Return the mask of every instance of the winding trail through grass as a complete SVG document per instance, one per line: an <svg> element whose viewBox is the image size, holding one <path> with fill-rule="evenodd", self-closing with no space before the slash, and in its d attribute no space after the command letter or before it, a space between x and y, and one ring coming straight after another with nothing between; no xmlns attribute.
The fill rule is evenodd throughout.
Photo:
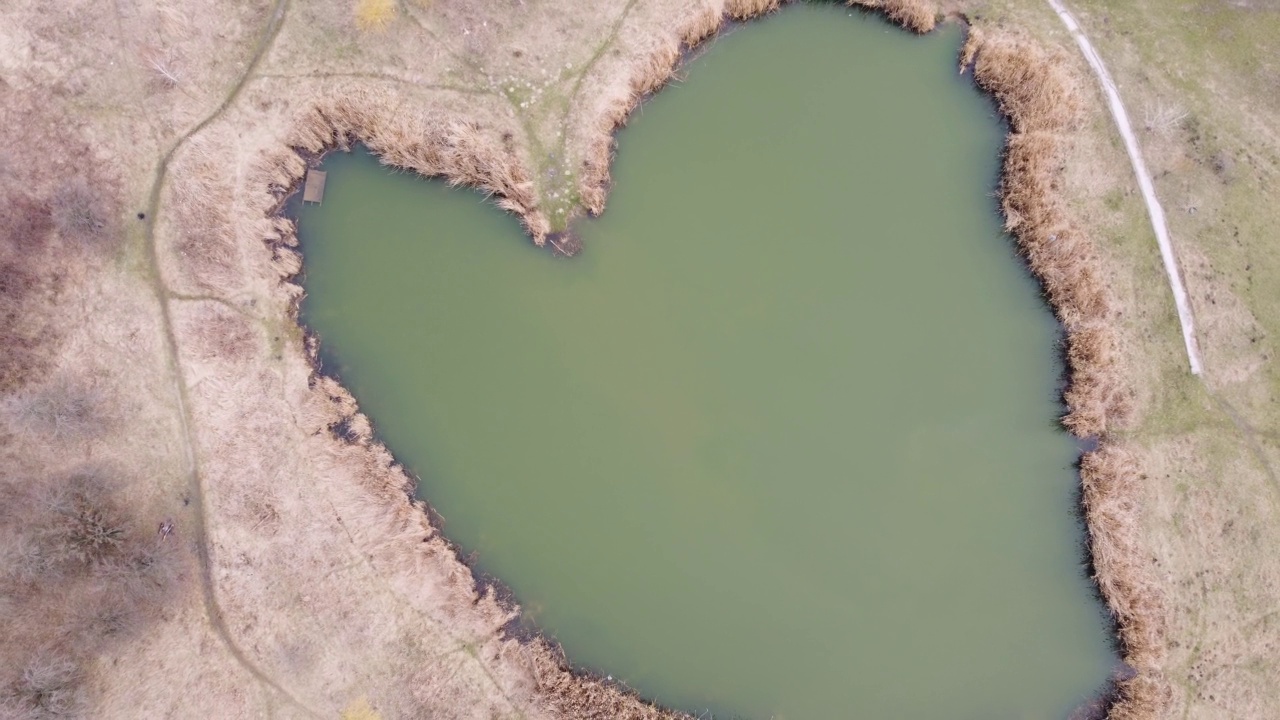
<svg viewBox="0 0 1280 720"><path fill-rule="evenodd" d="M1152 177L1144 162L1136 137L1114 81L1097 52L1074 17L1060 0L1047 0L1073 37L1103 88L1111 114L1121 135L1140 188L1157 241L1167 277L1173 293L1192 375L1202 375L1202 365L1189 300L1176 261L1163 209L1155 193Z"/></svg>
<svg viewBox="0 0 1280 720"><path fill-rule="evenodd" d="M148 253L150 281L156 294L160 310L165 347L175 384L175 396L187 470L189 491L193 497L194 535L200 569L201 591L205 612L211 627L238 664L254 677L260 684L278 694L288 702L311 716L320 717L319 713L302 703L278 682L250 660L231 635L216 597L207 532L204 491L190 414L190 405L169 303L181 297L171 292L162 276L155 232L161 197L172 158L187 141L217 118L233 103L276 38L288 9L289 0L276 0L266 25L243 72L219 105L202 120L179 137L158 162L147 205L145 239Z"/></svg>
<svg viewBox="0 0 1280 720"><path fill-rule="evenodd" d="M155 231L161 207L161 198L172 159L187 142L224 114L252 81L264 75L255 73L283 26L291 0L276 0L247 65L217 107L174 141L157 163L147 205L144 238L147 254L149 282L156 295L161 314L165 350L173 374L175 398L186 466L188 490L193 500L194 535L200 569L201 591L205 613L211 627L236 662L257 681L267 693L265 715L275 716L271 692L307 716L319 718L325 715L301 700L251 659L238 644L227 625L218 601L212 567L203 477L200 468L186 379L183 370L170 305L174 301L214 301L244 314L244 310L214 296L194 296L172 291L164 281ZM452 635L442 621L425 613L419 613L449 636L455 645L441 655L461 651L470 657L505 701L514 719L526 717L472 647ZM392 77L377 77L427 88L459 92L489 93L486 89L447 85L426 85ZM362 557L359 561L372 567L371 559ZM346 533L353 544L356 540Z"/></svg>

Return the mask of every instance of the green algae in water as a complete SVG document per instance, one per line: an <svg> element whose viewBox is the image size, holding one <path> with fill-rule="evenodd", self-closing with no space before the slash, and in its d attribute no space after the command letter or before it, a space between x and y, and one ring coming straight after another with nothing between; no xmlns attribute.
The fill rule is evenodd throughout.
<svg viewBox="0 0 1280 720"><path fill-rule="evenodd" d="M474 194L387 171L366 154L332 156L326 203L301 211L307 291L304 317L396 456L421 478L421 493L445 516L447 534L513 589L538 627L564 645L573 662L624 680L648 698L681 709L755 718L1061 718L1102 686L1111 663L1108 627L1082 570L1082 533L1074 514L1074 442L1056 427L1057 329L1001 228L992 197L1002 134L991 104L954 73L960 33L954 28L921 39L834 7L805 5L720 38L621 133L613 196L604 218L580 224L586 251L569 261L531 247L516 223Z"/></svg>

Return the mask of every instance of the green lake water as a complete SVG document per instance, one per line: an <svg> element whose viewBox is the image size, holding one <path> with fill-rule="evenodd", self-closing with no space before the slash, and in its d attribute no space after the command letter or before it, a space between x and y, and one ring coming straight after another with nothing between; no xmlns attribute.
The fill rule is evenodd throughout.
<svg viewBox="0 0 1280 720"><path fill-rule="evenodd" d="M305 321L321 338L327 371L339 373L399 460L421 478L420 493L444 516L446 534L516 594L534 626L562 643L574 664L626 681L645 697L679 709L764 720L1064 718L1101 688L1112 665L1109 629L1082 569L1082 532L1075 513L1074 442L1057 427L1058 330L1002 229L993 198L1002 133L991 104L956 73L957 27L921 39L831 5L793 8L724 36L682 70L683 79L649 102L620 135L613 193L605 216L578 224L586 250L570 260L533 247L515 222L474 193L387 171L365 153L331 155L325 202L299 211L305 259Z"/></svg>

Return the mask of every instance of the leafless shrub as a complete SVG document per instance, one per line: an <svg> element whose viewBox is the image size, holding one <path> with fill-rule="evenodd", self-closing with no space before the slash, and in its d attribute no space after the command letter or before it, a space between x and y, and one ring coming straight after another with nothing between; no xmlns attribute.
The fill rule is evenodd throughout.
<svg viewBox="0 0 1280 720"><path fill-rule="evenodd" d="M1158 102L1145 104L1143 111L1143 129L1162 137L1167 137L1188 118L1189 114L1179 106Z"/></svg>
<svg viewBox="0 0 1280 720"><path fill-rule="evenodd" d="M92 385L82 380L64 375L58 375L41 386L27 389L7 399L4 404L18 428L30 434L59 439L85 439L97 435L109 425L111 418L106 409L106 398Z"/></svg>
<svg viewBox="0 0 1280 720"><path fill-rule="evenodd" d="M109 215L106 203L100 191L85 176L79 175L66 180L55 190L50 203L53 223L62 237L89 245L98 245L107 237Z"/></svg>
<svg viewBox="0 0 1280 720"><path fill-rule="evenodd" d="M47 321L46 313L33 312L34 303L43 303L47 309L49 296L57 284L46 270L51 265L49 243L53 225L48 204L22 194L12 194L0 199L0 392L12 390L43 374L49 358L48 349L60 334Z"/></svg>
<svg viewBox="0 0 1280 720"><path fill-rule="evenodd" d="M145 625L147 618L144 605L139 607L134 598L113 592L114 588L104 585L104 591L88 594L80 599L80 603L69 616L68 635L79 638L81 642L92 643L130 637Z"/></svg>
<svg viewBox="0 0 1280 720"><path fill-rule="evenodd" d="M7 241L10 248L27 253L35 252L44 247L52 226L50 206L46 203L24 195L10 195L0 206L0 237Z"/></svg>
<svg viewBox="0 0 1280 720"><path fill-rule="evenodd" d="M81 670L77 664L64 658L42 654L30 659L22 670L20 677L4 690L4 702L1 706L7 718L37 720L76 717L82 715L85 708L85 696L80 686Z"/></svg>
<svg viewBox="0 0 1280 720"><path fill-rule="evenodd" d="M118 519L81 497L77 497L73 509L66 516L65 544L72 556L86 563L100 562L120 551L125 529Z"/></svg>
<svg viewBox="0 0 1280 720"><path fill-rule="evenodd" d="M63 578L63 562L65 555L43 537L34 537L37 533L33 532L24 537L17 538L9 543L3 561L3 578L0 582L8 586L27 585L39 582L51 582Z"/></svg>

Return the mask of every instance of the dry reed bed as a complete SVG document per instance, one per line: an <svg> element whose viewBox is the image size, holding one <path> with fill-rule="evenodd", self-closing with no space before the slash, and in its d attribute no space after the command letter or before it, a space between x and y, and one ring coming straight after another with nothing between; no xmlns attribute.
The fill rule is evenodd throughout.
<svg viewBox="0 0 1280 720"><path fill-rule="evenodd" d="M1171 693L1162 671L1164 642L1163 597L1141 551L1138 503L1142 492L1136 460L1110 442L1108 432L1124 424L1131 413L1131 397L1121 378L1115 313L1110 294L1100 275L1097 249L1072 221L1063 199L1063 167L1071 133L1080 127L1083 101L1071 64L1016 34L985 35L972 29L961 54L962 69L973 63L975 80L982 89L991 94L1010 123L999 191L1007 230L1016 237L1020 249L1065 330L1068 387L1063 396L1069 409L1062 422L1079 438L1099 437L1099 448L1083 455L1080 462L1081 492L1096 582L1118 626L1124 660L1137 674L1116 679L1115 696L1108 716L1114 720L1134 720L1161 717Z"/></svg>
<svg viewBox="0 0 1280 720"><path fill-rule="evenodd" d="M313 107L296 121L291 145L316 156L336 147L347 151L354 142L364 143L385 164L415 171L425 176L442 178L452 186L470 186L491 195L499 207L518 216L534 241L541 245L550 231L550 223L539 206L530 174L518 157L502 140L500 132L477 124L403 112L392 92L375 88L350 93ZM267 168L269 185L288 188L297 183L306 167L295 151L277 155Z"/></svg>
<svg viewBox="0 0 1280 720"><path fill-rule="evenodd" d="M1141 489L1134 459L1108 443L1108 431L1124 423L1130 412L1130 396L1120 379L1112 302L1098 270L1100 261L1092 243L1073 223L1063 201L1062 170L1069 137L1079 127L1082 104L1076 78L1065 61L1019 35L1004 33L986 35L972 28L960 58L962 70L972 65L977 85L994 97L1010 124L999 192L1006 224L1065 330L1069 385L1063 396L1069 409L1062 423L1076 436L1101 438L1101 446L1081 459L1082 498L1097 584L1119 626L1125 661L1137 672L1133 677L1118 678L1109 716L1116 720L1158 717L1170 693L1161 671L1163 640L1162 597L1141 558L1137 502ZM298 186L308 164L304 157L362 141L386 163L491 193L499 206L519 216L533 240L541 245L552 231L525 166L493 130L451 120L405 116L389 92L373 90L348 95L312 108L298 119L291 148L266 160L257 180L278 196ZM671 80L683 55L717 33L728 21L744 21L772 12L788 0L727 0L703 5L633 62L630 78L618 88L591 125L578 186L583 207L594 216L602 212L610 186L609 173L616 133L643 99ZM541 702L564 717L644 719L689 717L648 704L617 684L572 671L559 648L541 637L504 643L502 655L530 669ZM874 9L910 31L924 33L934 29L940 13L926 0L848 0L848 5ZM290 280L301 269L292 222L274 218L275 271ZM370 436L368 421L348 402L333 425L359 428L355 442L387 454ZM454 551L446 559L459 575L472 576ZM286 281L287 292L300 297L302 288Z"/></svg>

